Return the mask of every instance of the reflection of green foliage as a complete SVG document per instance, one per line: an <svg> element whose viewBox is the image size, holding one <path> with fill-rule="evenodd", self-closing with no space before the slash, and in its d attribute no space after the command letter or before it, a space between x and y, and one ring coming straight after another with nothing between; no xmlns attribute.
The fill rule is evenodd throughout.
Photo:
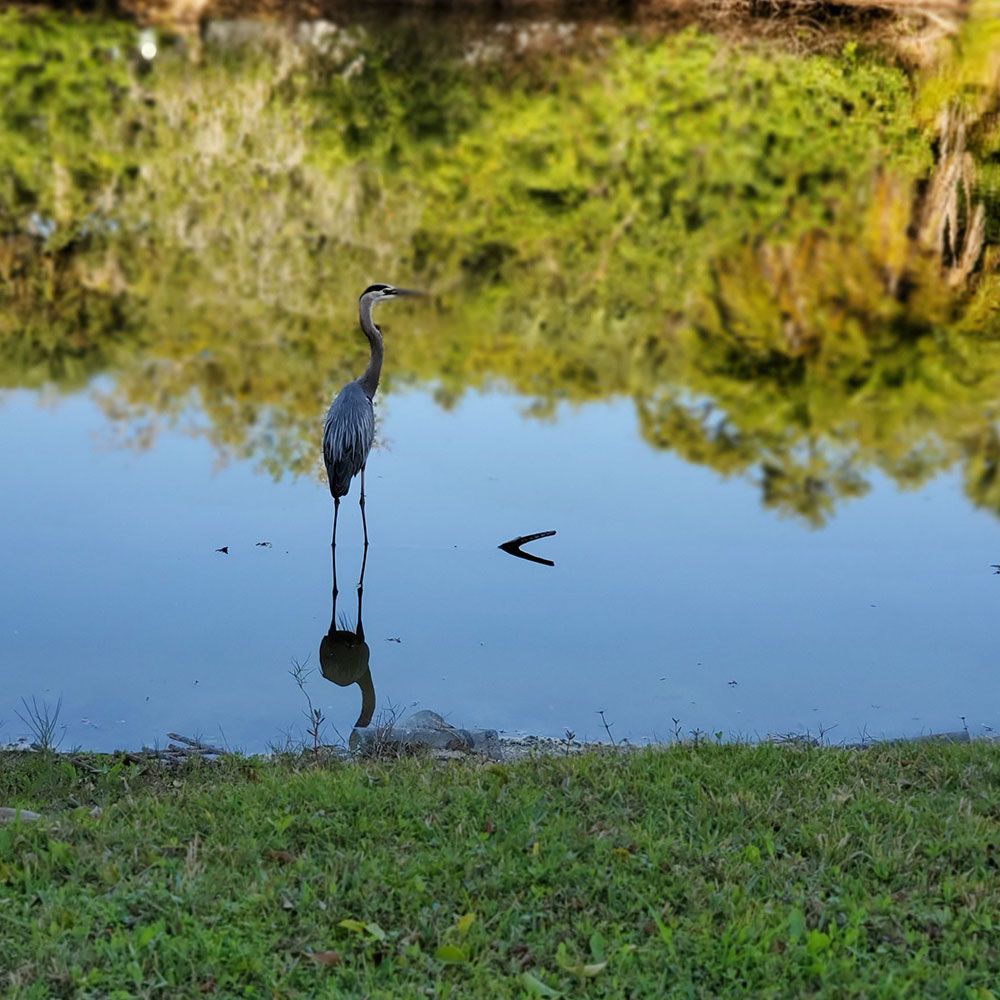
<svg viewBox="0 0 1000 1000"><path fill-rule="evenodd" d="M928 76L922 87L921 110L926 117L933 118L944 104L956 100L962 102L974 116L983 115L995 109L996 89L1000 84L1000 2L996 0L971 0L972 13L963 26L952 53L941 61Z"/></svg>
<svg viewBox="0 0 1000 1000"><path fill-rule="evenodd" d="M478 103L456 56L451 39L432 24L423 22L386 31L377 47L360 45L360 37L347 33L340 58L314 64L310 92L317 104L314 133L323 152L340 160L360 155L377 156L386 164L412 159L415 149L423 143L450 143L477 117ZM429 60L428 53L437 50L438 58Z"/></svg>
<svg viewBox="0 0 1000 1000"><path fill-rule="evenodd" d="M317 54L286 41L205 55L197 67L166 52L142 87L128 77L109 84L105 62L93 67L87 129L100 160L71 174L62 215L53 206L53 165L71 154L77 123L65 121L59 83L40 96L49 130L29 166L0 163L29 193L2 186L5 216L24 225L26 207L40 207L74 238L22 265L33 279L4 285L8 318L0 321L0 384L37 384L44 373L63 383L108 365L116 376L107 403L113 413L185 415L193 398L208 417L208 433L223 450L260 456L272 471L307 469L314 459L317 417L331 388L361 370L364 353L353 308L358 289L376 279L420 282L438 293L434 306L398 307L386 318L389 382L430 382L446 404L467 389L500 382L537 400L540 413L560 402L631 396L647 440L727 473L758 474L766 503L820 522L841 498L864 492L864 467L875 465L903 484L916 484L963 457L971 495L1000 511L1000 485L994 485L992 401L1000 397L996 279L985 275L971 294L950 291L935 260L910 237L915 191L932 166L932 144L904 73L853 51L838 59L732 48L692 31L662 40L584 39L579 49L480 66L443 56L438 39L340 32ZM25 23L8 17L7 79L20 86L10 54L36 45ZM64 48L87 26L46 24Z"/></svg>
<svg viewBox="0 0 1000 1000"><path fill-rule="evenodd" d="M112 22L71 19L70 24L47 17L30 18L11 11L0 11L0 130L0 228L9 229L26 210L36 210L63 223L84 224L90 212L99 207L102 189L122 174L122 143L106 146L93 143L92 127L96 121L110 121L122 110L131 85L131 73L123 56L130 33L126 26Z"/></svg>
<svg viewBox="0 0 1000 1000"><path fill-rule="evenodd" d="M81 261L67 250L39 255L33 240L22 237L0 238L0 387L39 387L53 381L66 388L83 386L93 376L112 366L133 346L134 337L124 297L90 288L92 279L101 275L88 273Z"/></svg>
<svg viewBox="0 0 1000 1000"><path fill-rule="evenodd" d="M97 124L110 125L124 109L133 79L123 56L131 33L127 26L113 22L35 17L0 10L0 231L0 385L39 385L53 379L65 385L79 385L110 364L125 336L126 323L117 296L94 292L90 273L77 252L93 239L96 214L114 200L114 188L127 176L124 122L116 143L95 144L93 130ZM30 227L47 236L47 253L39 255L30 238L16 233Z"/></svg>
<svg viewBox="0 0 1000 1000"><path fill-rule="evenodd" d="M962 108L969 133L969 144L980 165L976 193L986 206L988 213L987 237L995 244L1000 244L1000 115L996 98L1000 87L1000 0L971 0L972 14L966 21L949 58L941 60L921 89L920 114L931 122L947 104L956 104Z"/></svg>

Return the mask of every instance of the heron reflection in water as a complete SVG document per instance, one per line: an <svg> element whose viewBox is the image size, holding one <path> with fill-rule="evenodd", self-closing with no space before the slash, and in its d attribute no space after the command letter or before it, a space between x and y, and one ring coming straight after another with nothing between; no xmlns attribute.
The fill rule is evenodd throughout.
<svg viewBox="0 0 1000 1000"><path fill-rule="evenodd" d="M362 617L363 592L364 578L367 560L367 549L364 553L357 590L357 618L355 627L351 630L349 618L342 615L339 621L337 615L337 586L336 551L335 546L332 550L333 576L333 608L329 631L321 639L319 655L321 671L325 678L342 687L358 684L361 692L361 712L354 726L363 727L370 725L375 710L376 696L370 669L370 649L365 638Z"/></svg>

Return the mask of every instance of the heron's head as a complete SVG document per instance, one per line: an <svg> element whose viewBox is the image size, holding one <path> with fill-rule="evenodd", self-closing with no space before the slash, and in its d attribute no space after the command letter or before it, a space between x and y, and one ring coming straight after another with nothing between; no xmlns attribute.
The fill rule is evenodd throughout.
<svg viewBox="0 0 1000 1000"><path fill-rule="evenodd" d="M411 290L398 288L388 284L379 283L371 285L362 292L359 302L363 303L367 302L373 306L379 302L397 297L410 296L419 296L424 293Z"/></svg>

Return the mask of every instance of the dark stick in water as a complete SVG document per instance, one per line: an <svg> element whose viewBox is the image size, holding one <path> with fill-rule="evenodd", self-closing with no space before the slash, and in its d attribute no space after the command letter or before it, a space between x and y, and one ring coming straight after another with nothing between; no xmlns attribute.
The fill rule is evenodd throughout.
<svg viewBox="0 0 1000 1000"><path fill-rule="evenodd" d="M508 553L519 558L549 566L555 566L553 561L546 559L521 551L521 546L529 542L546 537L555 536L556 530L550 530L519 536L502 543L497 547Z"/></svg>

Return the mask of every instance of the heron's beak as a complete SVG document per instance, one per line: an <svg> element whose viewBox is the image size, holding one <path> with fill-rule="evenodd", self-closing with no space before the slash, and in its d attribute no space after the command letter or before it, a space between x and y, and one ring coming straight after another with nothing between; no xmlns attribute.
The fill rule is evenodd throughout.
<svg viewBox="0 0 1000 1000"><path fill-rule="evenodd" d="M398 288L394 288L394 296L407 296L422 297L427 294L421 291Z"/></svg>

